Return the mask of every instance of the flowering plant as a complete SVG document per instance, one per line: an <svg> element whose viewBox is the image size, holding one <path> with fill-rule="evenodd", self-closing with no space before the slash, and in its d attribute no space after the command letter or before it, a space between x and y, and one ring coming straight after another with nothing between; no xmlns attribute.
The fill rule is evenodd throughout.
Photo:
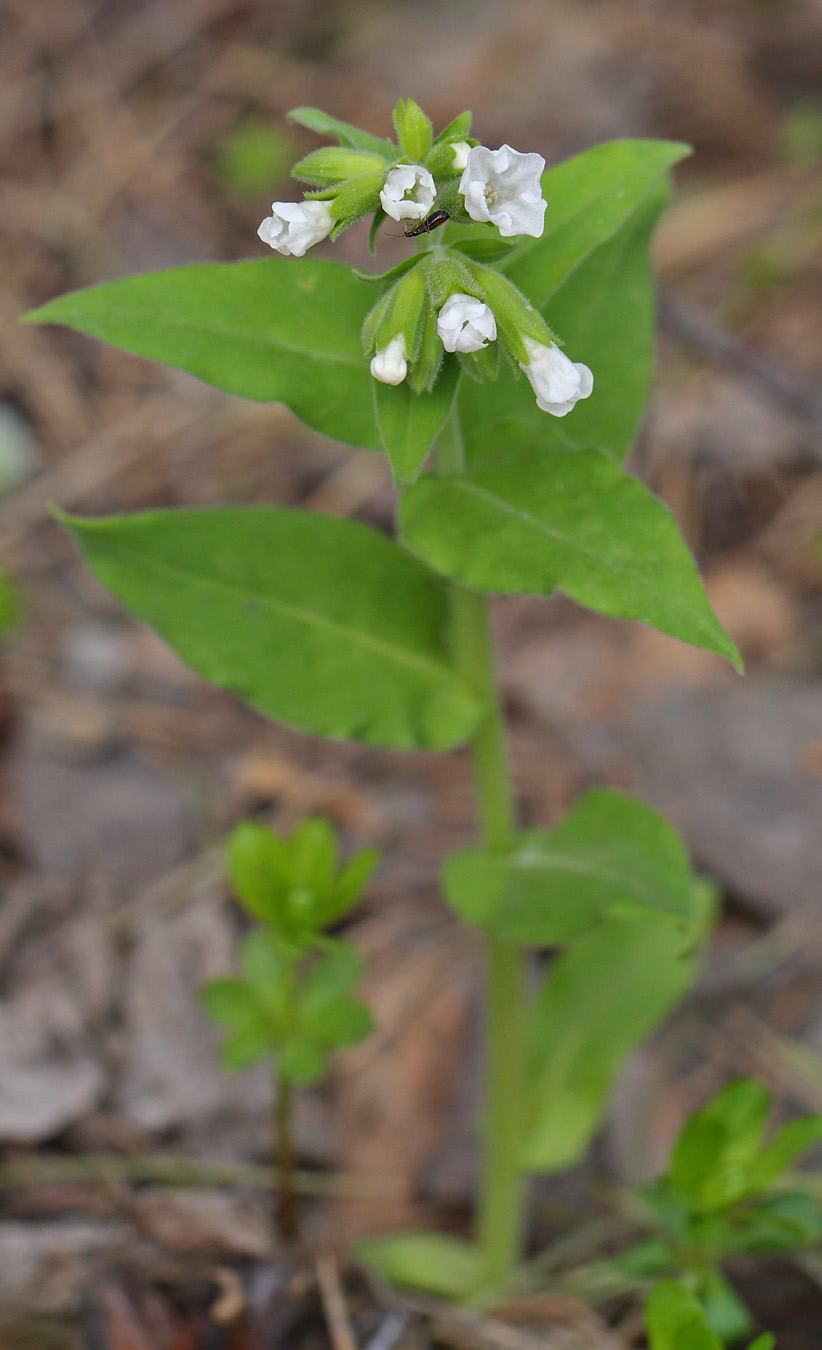
<svg viewBox="0 0 822 1350"><path fill-rule="evenodd" d="M304 107L290 116L338 144L308 153L293 171L308 188L303 203L276 203L260 232L279 256L232 264L201 264L108 283L53 300L27 318L60 323L184 369L235 395L284 403L309 426L345 444L387 453L399 497L396 540L363 523L267 506L152 511L128 517L64 519L99 578L206 678L239 694L259 711L307 732L399 749L472 750L481 840L444 861L443 888L455 913L484 934L488 959L487 1080L477 1240L470 1244L428 1233L381 1240L368 1254L388 1274L452 1294L475 1295L508 1279L522 1246L526 1174L565 1167L579 1158L601 1122L613 1079L626 1055L661 1019L694 977L712 906L674 830L647 805L613 790L590 791L554 830L518 829L488 625L488 593L564 594L602 614L637 620L738 663L737 652L710 609L691 556L666 508L623 465L642 416L651 375L653 306L647 247L665 197L667 170L688 151L675 143L635 140L602 144L542 174L542 156L480 146L466 112L438 134L412 99L394 110L395 142ZM381 275L304 254L368 215L373 248L386 217L406 222L410 253ZM526 980L530 952L539 945L555 951L548 971Z"/></svg>

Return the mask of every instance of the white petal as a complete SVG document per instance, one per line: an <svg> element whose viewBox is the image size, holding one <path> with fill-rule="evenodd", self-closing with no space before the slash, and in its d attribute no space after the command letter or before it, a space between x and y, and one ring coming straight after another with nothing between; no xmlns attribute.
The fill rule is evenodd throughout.
<svg viewBox="0 0 822 1350"><path fill-rule="evenodd" d="M554 344L546 345L526 337L524 343L529 356L528 362L519 364L532 385L539 408L555 416L566 416L580 399L587 398L592 391L594 380L590 369L582 363L574 363Z"/></svg>
<svg viewBox="0 0 822 1350"><path fill-rule="evenodd" d="M545 163L543 157L536 153L521 154L505 144L494 152L482 146L470 149L467 165L460 180L459 190L464 196L467 213L475 220L492 222L505 238L525 234L539 238L543 232L546 203L542 197L541 178Z"/></svg>
<svg viewBox="0 0 822 1350"><path fill-rule="evenodd" d="M437 322L438 335L447 351L468 353L479 351L496 338L497 332L495 317L489 306L477 298L461 293L452 293L439 311Z"/></svg>
<svg viewBox="0 0 822 1350"><path fill-rule="evenodd" d="M258 229L258 236L271 247L285 256L303 257L308 248L324 239L330 232L334 223L328 202L309 200L298 203L294 202L272 203L272 216L265 219Z"/></svg>
<svg viewBox="0 0 822 1350"><path fill-rule="evenodd" d="M380 194L381 204L387 215L398 221L404 219L421 220L430 213L436 196L436 184L430 172L422 166L410 165L400 165L389 171Z"/></svg>
<svg viewBox="0 0 822 1350"><path fill-rule="evenodd" d="M405 338L401 333L392 338L386 347L375 354L370 363L370 371L373 377L380 382L395 386L400 384L407 376L407 356Z"/></svg>

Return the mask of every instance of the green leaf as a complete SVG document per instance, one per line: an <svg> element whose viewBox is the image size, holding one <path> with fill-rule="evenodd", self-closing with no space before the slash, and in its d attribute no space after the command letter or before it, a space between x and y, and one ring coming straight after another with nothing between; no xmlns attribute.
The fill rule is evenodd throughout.
<svg viewBox="0 0 822 1350"><path fill-rule="evenodd" d="M707 1270L699 1281L697 1292L709 1326L723 1344L735 1343L753 1330L753 1320L746 1306L730 1283L717 1268Z"/></svg>
<svg viewBox="0 0 822 1350"><path fill-rule="evenodd" d="M416 1289L458 1301L469 1297L478 1286L480 1273L480 1254L477 1245L439 1233L409 1231L367 1240L357 1243L356 1256L390 1284Z"/></svg>
<svg viewBox="0 0 822 1350"><path fill-rule="evenodd" d="M753 1165L751 1183L758 1190L771 1185L796 1159L822 1139L822 1115L809 1115L790 1122L780 1129L769 1144L762 1150Z"/></svg>
<svg viewBox="0 0 822 1350"><path fill-rule="evenodd" d="M288 1032L294 959L288 958L274 935L264 931L254 930L245 937L240 947L240 968L251 992L266 1015L272 1027L272 1033L281 1038Z"/></svg>
<svg viewBox="0 0 822 1350"><path fill-rule="evenodd" d="M290 882L290 852L286 843L272 831L256 821L243 821L234 829L229 839L227 850L228 873L232 888L247 911L251 916L275 927L280 926L287 917L286 901Z"/></svg>
<svg viewBox="0 0 822 1350"><path fill-rule="evenodd" d="M262 1019L257 1025L235 1033L225 1039L219 1049L220 1062L225 1069L232 1072L238 1072L248 1068L272 1053L271 1037L267 1028Z"/></svg>
<svg viewBox="0 0 822 1350"><path fill-rule="evenodd" d="M436 570L479 590L546 595L557 589L602 614L643 621L662 632L725 657L740 669L740 657L710 608L691 556L668 509L615 461L596 450L553 449L547 452L514 448L468 473L444 479L424 477L402 498L399 514L402 535L408 546Z"/></svg>
<svg viewBox="0 0 822 1350"><path fill-rule="evenodd" d="M421 164L431 149L433 142L433 130L431 121L415 101L410 98L406 100L399 99L393 114L393 120L401 152L411 163Z"/></svg>
<svg viewBox="0 0 822 1350"><path fill-rule="evenodd" d="M573 1164L585 1151L601 1122L614 1080L624 1060L658 1025L694 980L699 964L698 952L683 953L681 936L673 924L650 918L641 921L611 920L581 938L554 962L532 1010L527 1074L528 1088L523 1145L523 1165L529 1170L554 1171Z"/></svg>
<svg viewBox="0 0 822 1350"><path fill-rule="evenodd" d="M822 1236L822 1211L817 1201L810 1196L799 1193L788 1193L770 1196L753 1206L746 1205L741 1215L736 1216L736 1221L724 1250L728 1252L745 1251L760 1251L771 1252L788 1251L818 1242Z"/></svg>
<svg viewBox="0 0 822 1350"><path fill-rule="evenodd" d="M458 115L436 136L435 146L446 141L464 139L470 134L472 119L472 114L469 110Z"/></svg>
<svg viewBox="0 0 822 1350"><path fill-rule="evenodd" d="M601 789L588 792L556 829L523 831L510 854L504 855L480 848L463 849L447 860L442 878L448 900L462 918L507 941L553 946L577 936L605 919L663 912L686 923L692 918L692 879L688 858L677 832L658 813L644 803L614 791Z"/></svg>
<svg viewBox="0 0 822 1350"><path fill-rule="evenodd" d="M281 1074L291 1083L297 1085L306 1085L319 1081L325 1074L327 1067L327 1055L324 1050L309 1039L295 1038L284 1045L278 1056L278 1067Z"/></svg>
<svg viewBox="0 0 822 1350"><path fill-rule="evenodd" d="M740 1079L728 1084L703 1107L688 1118L677 1140L672 1156L666 1183L673 1195L687 1203L693 1211L707 1213L730 1205L749 1192L753 1165L762 1140L772 1099L770 1091L762 1084L752 1079Z"/></svg>
<svg viewBox="0 0 822 1350"><path fill-rule="evenodd" d="M341 144L373 153L385 158L391 158L394 153L394 147L390 141L381 139L357 127L335 118L321 110L305 106L290 110L286 115L288 119L323 136L338 140Z"/></svg>
<svg viewBox="0 0 822 1350"><path fill-rule="evenodd" d="M544 232L539 239L524 239L504 267L513 282L524 291L535 305L542 310L562 282L598 247L612 237L632 214L658 178L691 151L685 144L658 140L621 140L601 144L547 171L543 177L543 194L548 202Z"/></svg>
<svg viewBox="0 0 822 1350"><path fill-rule="evenodd" d="M24 322L63 324L137 354L188 371L216 387L259 401L285 403L304 423L337 440L371 450L382 448L372 406L372 378L361 348L361 326L373 302L373 294L342 264L315 258L272 258L229 264L200 264L132 277L65 294L24 316Z"/></svg>
<svg viewBox="0 0 822 1350"><path fill-rule="evenodd" d="M260 507L156 512L97 520L64 518L101 581L141 618L154 626L187 663L217 686L232 689L260 711L308 732L400 748L453 746L469 736L478 712L476 701L451 666L447 593L437 579L395 543L362 524L303 512Z"/></svg>
<svg viewBox="0 0 822 1350"><path fill-rule="evenodd" d="M247 985L237 979L216 979L207 984L201 992L201 1001L208 1016L219 1025L226 1027L231 1033L220 1046L220 1058L224 1067L232 1071L237 1071L248 1067L264 1056L271 1053L276 1043L273 1029L262 1008Z"/></svg>
<svg viewBox="0 0 822 1350"><path fill-rule="evenodd" d="M324 917L325 923L334 922L343 917L357 901L368 884L379 862L379 854L376 849L366 848L354 855L344 867L338 879L333 907Z"/></svg>
<svg viewBox="0 0 822 1350"><path fill-rule="evenodd" d="M651 1350L722 1350L722 1344L709 1327L704 1312L694 1296L683 1284L676 1280L668 1279L659 1282L652 1290L645 1307L645 1317Z"/></svg>
<svg viewBox="0 0 822 1350"><path fill-rule="evenodd" d="M405 382L394 387L372 379L375 413L383 446L389 457L395 486L404 487L416 481L432 446L449 416L456 392L460 369L457 361L452 358L444 360L439 377L430 392L415 393Z"/></svg>

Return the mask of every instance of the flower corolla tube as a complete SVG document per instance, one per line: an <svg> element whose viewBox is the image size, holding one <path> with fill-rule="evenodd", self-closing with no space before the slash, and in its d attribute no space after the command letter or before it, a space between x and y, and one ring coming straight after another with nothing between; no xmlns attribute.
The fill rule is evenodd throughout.
<svg viewBox="0 0 822 1350"><path fill-rule="evenodd" d="M492 151L482 146L471 147L459 185L468 215L475 221L495 224L503 237L526 235L541 237L544 227L544 217L547 204L542 196L541 177L546 163L539 153L521 153L504 144L499 150Z"/></svg>
<svg viewBox="0 0 822 1350"><path fill-rule="evenodd" d="M273 202L272 215L263 220L257 231L259 237L273 249L285 256L303 257L308 249L325 238L332 230L334 222L327 202L310 200L301 202Z"/></svg>
<svg viewBox="0 0 822 1350"><path fill-rule="evenodd" d="M408 369L406 344L404 336L401 332L391 339L385 348L377 351L370 364L371 375L380 382L391 385L399 385L406 377Z"/></svg>
<svg viewBox="0 0 822 1350"><path fill-rule="evenodd" d="M384 185L380 192L380 199L384 212L394 220L421 220L429 214L433 205L437 191L435 181L428 169L417 165L400 165L389 171L386 177Z"/></svg>
<svg viewBox="0 0 822 1350"><path fill-rule="evenodd" d="M472 353L480 350L497 337L497 328L494 315L490 307L481 300L463 293L452 293L440 308L437 320L437 332L446 351L451 352Z"/></svg>
<svg viewBox="0 0 822 1350"><path fill-rule="evenodd" d="M592 372L585 364L572 362L555 343L546 345L526 336L524 342L529 358L527 363L519 363L532 386L539 409L559 417L567 415L579 400L586 398L591 394L594 381Z"/></svg>

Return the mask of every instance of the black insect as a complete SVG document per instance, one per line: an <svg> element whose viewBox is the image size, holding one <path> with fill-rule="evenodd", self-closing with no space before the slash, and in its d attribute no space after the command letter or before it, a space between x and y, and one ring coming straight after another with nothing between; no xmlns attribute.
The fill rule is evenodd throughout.
<svg viewBox="0 0 822 1350"><path fill-rule="evenodd" d="M441 209L434 211L430 214L417 225L412 228L406 228L404 232L406 238L413 238L432 231L440 226L445 224L450 218L450 213Z"/></svg>

